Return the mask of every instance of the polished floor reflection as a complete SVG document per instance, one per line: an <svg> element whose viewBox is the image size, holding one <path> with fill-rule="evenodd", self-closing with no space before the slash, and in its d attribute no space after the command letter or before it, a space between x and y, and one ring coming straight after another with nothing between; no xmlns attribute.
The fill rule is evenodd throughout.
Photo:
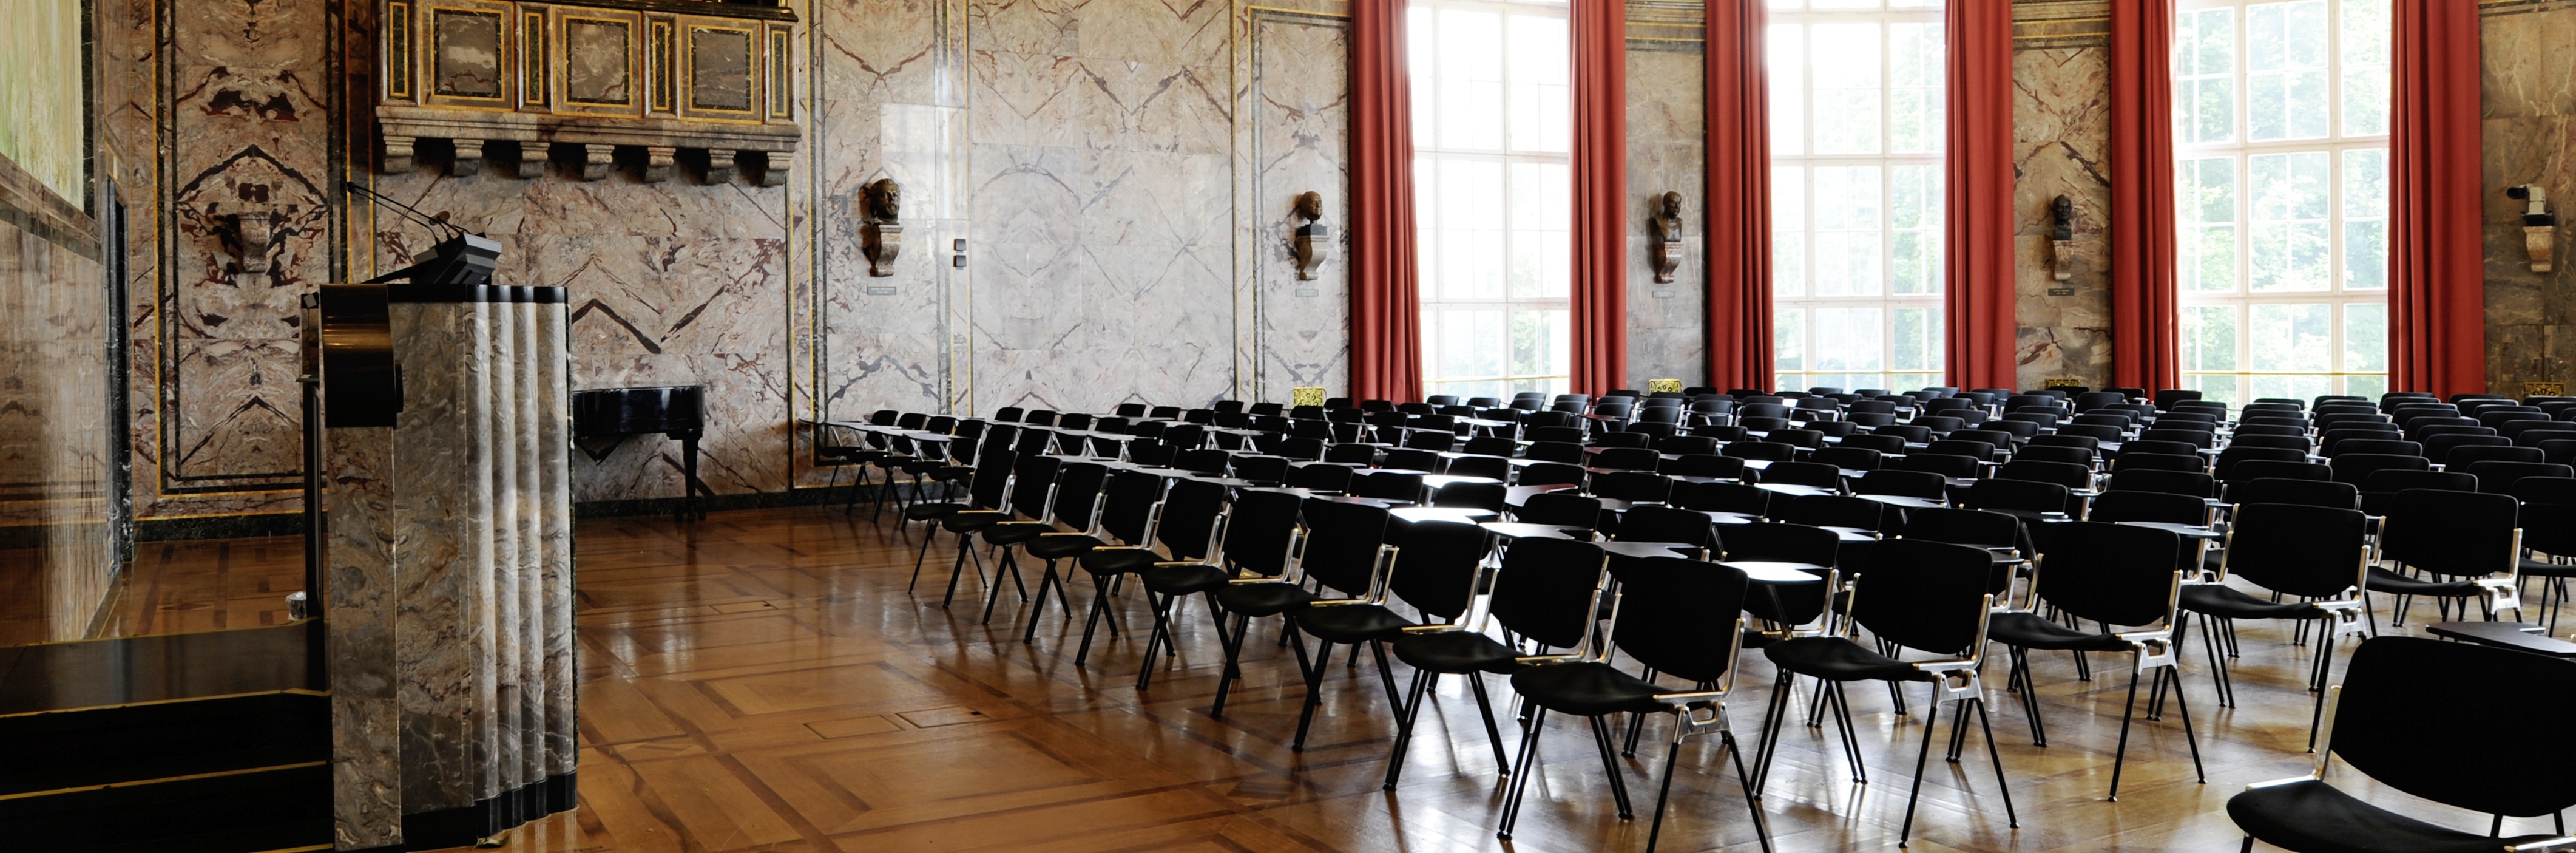
<svg viewBox="0 0 2576 853"><path fill-rule="evenodd" d="M1196 603L1179 620L1181 657L1141 693L1134 686L1141 635L1103 641L1085 671L1070 666L1080 627L1051 610L1034 643L1020 642L1022 612L1008 588L991 626L977 625L971 573L955 607L941 609L936 586L952 553L941 539L920 592L905 593L919 535L816 507L720 513L693 525L652 518L584 522L579 531L582 666L582 808L515 831L509 848L524 851L1641 850L1646 822L1617 820L1601 764L1579 725L1554 720L1513 842L1492 837L1501 791L1467 685L1447 678L1424 716L1400 789L1380 791L1393 719L1369 664L1346 670L1337 657L1309 749L1289 750L1300 692L1288 651L1263 640L1246 648L1246 676L1222 720L1208 717L1219 647ZM2244 626L2236 708L2217 708L2195 639L2185 662L2210 783L2195 783L2177 719L2137 726L2119 803L2104 802L2127 679L2119 664L2096 658L2096 681L2079 681L2067 655L2034 655L2052 745L2034 748L2018 700L2001 690L2003 667L1990 667L1994 724L2023 826L2008 829L1981 748L1957 765L1932 759L1911 851L2235 850L2240 838L2222 805L2247 783L2303 773L2311 695L2299 686L2310 656L2280 628ZM1790 726L1764 802L1780 851L1894 849L1920 730L1920 694L1901 718L1877 686L1849 690L1872 783L1853 785L1831 729ZM1661 850L1759 849L1723 754L1696 738L1686 752ZM2489 818L2414 801L2343 771L2337 784L2447 826L2484 829ZM1772 669L1753 654L1734 699L1734 726L1749 734L1759 727ZM1646 809L1660 750L1647 746L1623 768ZM1129 625L1148 622L1139 595L1118 602ZM2547 831L2547 820L2515 820L2505 831ZM1077 609L1091 591L1077 581Z"/></svg>

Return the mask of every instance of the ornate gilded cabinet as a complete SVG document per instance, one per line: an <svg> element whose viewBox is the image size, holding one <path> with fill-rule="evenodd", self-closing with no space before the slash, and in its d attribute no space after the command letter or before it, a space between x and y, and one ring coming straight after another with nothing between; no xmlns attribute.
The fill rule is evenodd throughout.
<svg viewBox="0 0 2576 853"><path fill-rule="evenodd" d="M419 140L448 139L455 149L450 173L465 176L481 171L487 142L521 145L518 178L539 177L552 146L578 147L581 179L598 181L612 168L618 145L642 149L644 181L666 180L681 148L707 151L709 182L729 181L738 162L748 167L746 176L764 186L782 185L801 134L793 116L792 11L767 2L694 0L380 0L383 37L377 117L383 145L381 167L387 173L410 172Z"/></svg>

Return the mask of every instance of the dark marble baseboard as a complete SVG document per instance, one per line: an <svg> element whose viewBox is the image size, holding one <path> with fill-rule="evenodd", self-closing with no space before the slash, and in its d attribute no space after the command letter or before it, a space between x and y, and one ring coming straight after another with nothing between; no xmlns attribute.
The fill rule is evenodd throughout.
<svg viewBox="0 0 2576 853"><path fill-rule="evenodd" d="M301 512L203 516L179 518L143 519L135 522L134 541L144 542L301 535L304 531ZM698 499L703 508L709 511L816 505L847 499L846 488L807 487L785 492L766 492L720 495ZM682 505L677 497L579 502L574 505L574 517L582 519L670 515ZM862 501L870 494L863 488Z"/></svg>

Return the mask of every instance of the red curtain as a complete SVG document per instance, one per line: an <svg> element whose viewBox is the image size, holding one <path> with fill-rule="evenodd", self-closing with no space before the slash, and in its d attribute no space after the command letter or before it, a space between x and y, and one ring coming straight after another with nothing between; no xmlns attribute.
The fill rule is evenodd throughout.
<svg viewBox="0 0 2576 853"><path fill-rule="evenodd" d="M1769 389L1774 381L1768 98L1764 40L1768 14L1760 0L1706 0L1705 61L1707 165L1708 272L1706 286L1706 383L1721 390L1736 388Z"/></svg>
<svg viewBox="0 0 2576 853"><path fill-rule="evenodd" d="M2121 0L2110 4L2110 146L2109 156L2112 318L2113 385L2154 390L2180 387L2179 357L2170 53L2173 0Z"/></svg>
<svg viewBox="0 0 2576 853"><path fill-rule="evenodd" d="M2017 326L2015 310L2015 166L2013 144L2012 11L2009 3L1956 0L1947 4L1946 31L1948 50L1946 192L1946 366L1950 384L1962 387L2015 387Z"/></svg>
<svg viewBox="0 0 2576 853"><path fill-rule="evenodd" d="M1572 169L1571 391L1596 395L1626 387L1627 188L1625 115L1625 3L1618 0L1578 0L1571 10L1572 64Z"/></svg>
<svg viewBox="0 0 2576 853"><path fill-rule="evenodd" d="M2427 391L2443 395L2485 392L2483 265L2481 189L2480 36L2477 4L2466 2L2395 3L2392 147L2390 162L2391 225L2389 306L2390 389Z"/></svg>
<svg viewBox="0 0 2576 853"><path fill-rule="evenodd" d="M1421 400L1423 372L1413 169L1414 153L1405 30L1407 3L1385 1L1351 3L1351 255L1350 392L1355 399Z"/></svg>

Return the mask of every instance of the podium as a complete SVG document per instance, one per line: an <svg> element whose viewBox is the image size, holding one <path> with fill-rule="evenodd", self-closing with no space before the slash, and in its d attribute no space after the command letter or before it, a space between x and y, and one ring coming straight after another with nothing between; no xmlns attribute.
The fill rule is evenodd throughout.
<svg viewBox="0 0 2576 853"><path fill-rule="evenodd" d="M565 300L563 288L462 284L333 284L322 286L307 315L323 510L319 594L326 640L322 654L331 687L335 845L340 850L459 847L574 804L577 757Z"/></svg>

